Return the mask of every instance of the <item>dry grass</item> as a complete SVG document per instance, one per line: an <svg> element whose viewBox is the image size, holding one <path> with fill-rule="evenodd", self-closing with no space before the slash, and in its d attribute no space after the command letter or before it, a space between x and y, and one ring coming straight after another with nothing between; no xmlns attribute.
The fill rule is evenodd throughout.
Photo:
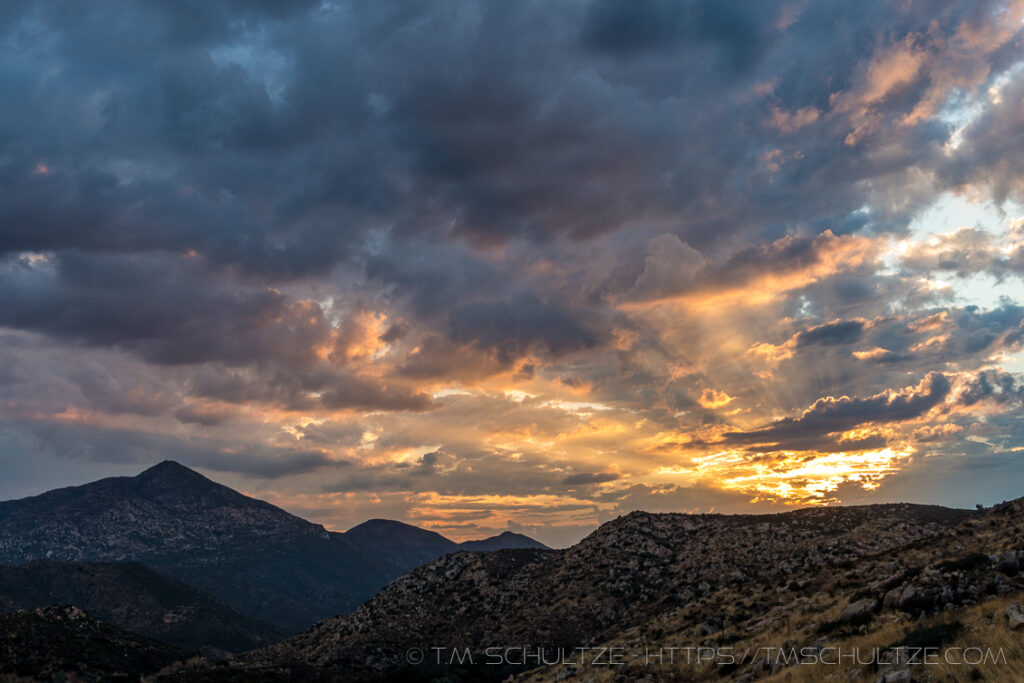
<svg viewBox="0 0 1024 683"><path fill-rule="evenodd" d="M903 640L909 631L960 623L959 633L948 642L937 647L936 664L913 665L912 670L916 672L928 672L935 681L965 682L979 680L1010 683L1020 683L1024 674L1024 634L1010 631L1003 610L1007 604L1021 601L1023 594L1019 593L989 600L970 608L954 610L932 617L912 622L889 623L870 630L867 634L842 641L842 647L867 652L874 648L886 648ZM770 682L809 683L821 681L831 674L833 680L874 680L875 673L873 667L848 664L832 665L815 664L792 667L764 680ZM999 662L988 661L977 665L970 663L951 664L945 661L946 653L953 660L977 661L982 655L975 649L990 650ZM863 671L860 677L850 679L854 668Z"/></svg>
<svg viewBox="0 0 1024 683"><path fill-rule="evenodd" d="M839 639L828 639L827 645L841 648L844 653L858 652L861 662L869 662L876 647L882 653L910 637L946 632L948 640L932 650L935 663L912 665L915 675L927 673L933 681L965 682L981 680L999 683L1020 683L1024 678L1024 633L1010 631L1003 611L1006 605L1024 600L1024 592L988 600L976 606L948 611L932 617L913 620L891 611L881 613L858 634ZM732 680L748 670L751 660L766 652L766 648L801 647L815 640L810 624L834 620L841 609L841 604L822 604L820 609L793 616L794 629L784 623L747 637L738 637L728 645L736 656L748 652L746 662L740 667L725 667L715 664L687 662L681 651L674 663L644 663L642 657L626 666L581 666L567 681L601 683L626 680L645 680L651 683L675 683ZM880 668L871 664L863 665L846 658L836 664L817 663L795 664L779 668L773 676L764 671L757 680L772 683L816 683L823 681L874 680ZM655 644L648 635L653 626L649 624L642 629L632 629L614 643L629 652L643 653L645 646ZM531 682L552 681L567 667L557 666L521 674L515 680ZM700 644L670 635L661 639L659 644L694 648ZM986 649L999 660L974 664ZM965 663L955 664L944 661L947 652L951 660L966 659ZM802 625L803 631L794 632L796 620ZM771 659L777 658L779 650L773 649Z"/></svg>

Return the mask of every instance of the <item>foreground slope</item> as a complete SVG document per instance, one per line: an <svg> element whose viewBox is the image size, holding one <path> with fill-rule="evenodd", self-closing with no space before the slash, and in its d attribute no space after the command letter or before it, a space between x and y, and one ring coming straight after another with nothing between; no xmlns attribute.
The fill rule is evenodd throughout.
<svg viewBox="0 0 1024 683"><path fill-rule="evenodd" d="M581 675L592 681L633 680L760 680L796 682L837 681L1020 681L1024 660L1024 498L998 505L944 532L800 577L796 584L724 586L695 602L665 612L634 626L608 630L599 644L638 654L653 648L662 658L639 657L612 671L607 667L564 665L539 668L522 677L528 681L555 681ZM713 654L703 663L681 655L686 647L693 653L698 646ZM671 662L666 647L678 648Z"/></svg>
<svg viewBox="0 0 1024 683"><path fill-rule="evenodd" d="M973 513L932 506L898 504L801 510L777 515L697 515L634 513L606 524L575 546L562 551L517 550L447 555L398 579L351 615L324 621L308 631L249 657L250 662L294 661L319 667L381 672L403 668L409 648L484 648L508 643L572 647L599 642L601 638L693 605L703 606L688 617L698 624L724 607L713 600L721 590L763 590L766 595L809 587L812 577L937 534L970 517ZM750 603L751 615L767 610L771 605Z"/></svg>
<svg viewBox="0 0 1024 683"><path fill-rule="evenodd" d="M68 606L50 606L44 608L0 615L0 678L8 680L57 681L84 681L139 680L140 675L153 674L174 664L183 663L194 655L190 652L119 629L91 618L79 608Z"/></svg>
<svg viewBox="0 0 1024 683"><path fill-rule="evenodd" d="M0 613L39 608L55 604L75 605L94 618L120 628L190 650L199 650L211 655L249 650L280 640L285 635L274 627L246 616L193 587L157 572L139 563L99 563L38 560L22 565L0 567Z"/></svg>
<svg viewBox="0 0 1024 683"><path fill-rule="evenodd" d="M133 477L113 477L81 486L58 489L28 499L0 502L0 564L17 564L38 559L104 562L138 561L209 593L246 614L294 633L318 620L354 609L394 578L419 565L460 548L458 544L435 533L396 522L376 520L343 533L331 532L263 501L243 495L177 463L168 460Z"/></svg>

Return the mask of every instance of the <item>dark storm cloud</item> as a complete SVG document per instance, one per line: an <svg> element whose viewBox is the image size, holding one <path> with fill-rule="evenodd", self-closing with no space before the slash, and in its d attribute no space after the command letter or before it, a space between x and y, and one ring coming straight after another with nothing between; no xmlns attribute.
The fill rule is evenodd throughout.
<svg viewBox="0 0 1024 683"><path fill-rule="evenodd" d="M187 385L191 395L238 403L267 403L291 409L427 410L432 405L429 396L402 386L389 385L344 368L344 354L332 354L336 362L325 364L318 355L317 348L332 348L345 340L351 326L345 321L333 326L321 304L297 300L273 288L238 283L206 268L200 259L151 254L114 256L70 251L44 259L8 258L0 266L0 283L6 296L0 302L0 325L39 332L63 341L124 350L152 364L174 366L203 364L193 370ZM158 382L149 379L150 388L128 380L79 370L71 378L95 407L117 413L156 414L178 403L174 396L161 395ZM210 418L185 411L178 417L202 425Z"/></svg>
<svg viewBox="0 0 1024 683"><path fill-rule="evenodd" d="M588 311L563 309L531 297L506 302L502 301L480 302L465 305L452 311L449 327L449 336L458 343L471 343L483 349L492 350L503 364L510 363L518 357L536 348L556 357L574 351L592 348L606 339L609 334L607 324Z"/></svg>
<svg viewBox="0 0 1024 683"><path fill-rule="evenodd" d="M1004 301L1003 305L987 310L977 306L969 306L951 310L951 316L955 326L955 333L943 348L952 357L957 353L972 355L997 347L1012 350L1017 342L1015 335L1024 323L1024 306Z"/></svg>
<svg viewBox="0 0 1024 683"><path fill-rule="evenodd" d="M777 34L778 7L770 3L761 3L755 6L742 2L720 2L711 4L681 3L664 0L598 0L589 5L581 34L585 46L597 52L619 57L627 57L651 51L667 50L693 44L712 44L721 52L720 59L725 67L743 70L751 68L764 53L769 43Z"/></svg>
<svg viewBox="0 0 1024 683"><path fill-rule="evenodd" d="M22 105L0 116L0 132L10 151L1 167L3 249L196 249L212 260L279 277L317 273L348 257L370 229L394 226L401 234L460 235L488 244L520 235L542 240L562 233L580 237L616 229L649 216L683 215L680 229L693 244L708 243L716 228L782 230L794 222L839 230L866 199L855 180L934 161L949 131L922 123L908 130L905 144L881 165L859 149L834 149L835 123L811 123L800 153L778 171L788 182L778 182L750 154L781 145L780 134L764 124L773 109L827 108L828 98L864 72L873 41L851 39L886 25L888 34L953 33L965 14L962 8L896 10L886 3L855 7L840 3L809 6L786 26L786 7L771 3L667 3L656 0L639 3L606 2L554 7L546 3L296 4L259 8L220 3L181 9L106 1L68 8L37 4L12 13L6 23L5 90ZM838 25L849 38L826 40L822 27ZM915 101L878 103L894 115ZM754 93L757 85L775 80L767 101ZM881 209L871 221L885 227L894 218ZM677 109L685 101L699 98L702 106ZM805 69L810 54L819 68Z"/></svg>
<svg viewBox="0 0 1024 683"><path fill-rule="evenodd" d="M332 459L320 451L278 447L264 443L252 443L237 439L182 440L174 436L127 428L114 428L82 424L26 421L15 423L0 420L0 429L29 434L35 441L38 449L53 453L63 460L85 460L101 463L136 463L146 465L166 459L174 459L191 466L258 477L274 478L307 472L323 467L346 467L349 463Z"/></svg>
<svg viewBox="0 0 1024 683"><path fill-rule="evenodd" d="M1022 317L1021 322L1014 328L1008 331L1001 339L1001 345L1005 348L1010 350L1021 347L1024 343L1024 317Z"/></svg>
<svg viewBox="0 0 1024 683"><path fill-rule="evenodd" d="M919 417L941 403L949 393L951 388L949 380L940 373L934 372L928 374L919 385L897 392L886 392L863 398L853 398L846 396L820 398L798 417L783 418L757 430L728 432L725 436L726 442L740 444L776 444L783 449L791 438L798 440L822 436L851 429L861 424L899 422Z"/></svg>
<svg viewBox="0 0 1024 683"><path fill-rule="evenodd" d="M225 423L235 416L234 410L220 406L208 406L190 403L179 407L174 413L175 417L184 424L194 424L208 427Z"/></svg>
<svg viewBox="0 0 1024 683"><path fill-rule="evenodd" d="M424 393L382 386L378 383L353 376L337 376L331 380L330 384L319 398L319 405L328 409L345 409L415 411L429 410L433 405L431 397Z"/></svg>
<svg viewBox="0 0 1024 683"><path fill-rule="evenodd" d="M1003 235L999 236L977 228L963 227L955 232L935 237L927 243L915 245L903 256L902 265L907 271L925 273L936 271L951 271L961 278L980 273L991 274L1001 281L1010 275L1024 275L1024 223L1018 221Z"/></svg>
<svg viewBox="0 0 1024 683"><path fill-rule="evenodd" d="M1024 384L1020 383L1013 375L1002 370L986 370L978 373L967 381L960 389L957 396L957 404L964 406L970 406L982 400L990 399L1000 403L1014 402L1019 403L1024 401Z"/></svg>
<svg viewBox="0 0 1024 683"><path fill-rule="evenodd" d="M428 394L401 386L391 386L344 369L321 365L305 368L269 363L254 369L239 370L209 365L195 369L189 376L188 388L192 396L239 404L264 404L288 410L345 409L412 411L425 411L434 406Z"/></svg>
<svg viewBox="0 0 1024 683"><path fill-rule="evenodd" d="M178 403L179 396L169 391L152 377L132 377L130 372L123 371L114 373L95 367L80 367L71 373L70 377L78 386L88 404L92 408L115 414L126 413L151 416L158 415Z"/></svg>
<svg viewBox="0 0 1024 683"><path fill-rule="evenodd" d="M814 345L828 346L853 343L860 339L863 334L866 324L864 320L837 320L803 330L795 335L794 339L797 348Z"/></svg>
<svg viewBox="0 0 1024 683"><path fill-rule="evenodd" d="M428 241L408 239L392 248L388 253L371 255L366 259L365 272L371 281L391 290L400 297L408 298L412 314L422 319L443 319L451 307L464 299L479 296L479 292L501 290L506 280L494 267L462 249L444 249Z"/></svg>
<svg viewBox="0 0 1024 683"><path fill-rule="evenodd" d="M950 184L977 182L991 187L996 200L1001 202L1007 199L1024 200L1024 161L1024 142L1020 135L1020 104L1024 96L1024 83L1018 79L1009 83L999 94L997 103L971 123L963 133L963 141L956 151L940 169ZM1005 59L1016 60L1024 48L1024 41L1019 37L1007 49Z"/></svg>
<svg viewBox="0 0 1024 683"><path fill-rule="evenodd" d="M616 473L587 473L586 472L568 475L561 480L561 484L569 486L582 486L603 483L618 480L621 476Z"/></svg>
<svg viewBox="0 0 1024 683"><path fill-rule="evenodd" d="M449 316L455 336L490 345L501 328L466 330L464 292L482 287L502 289L513 274L491 272L456 251L417 265L396 241L362 252L368 234L389 229L404 239L466 236L475 243L496 243L518 236L544 241L562 233L580 237L671 216L681 237L699 248L734 234L779 236L797 225L840 232L865 200L858 180L927 162L946 138L942 132L914 132L880 167L858 148L835 149L836 122L808 121L797 156L768 173L752 155L788 144L786 130L768 125L773 111L827 110L830 95L854 84L873 55L871 41L822 40L820 27L844 24L844 37L885 25L893 35L954 31L964 17L963 8L893 10L884 3L867 8L828 3L793 13L773 3L667 3L654 0L639 3L601 2L559 7L536 3L483 4L437 3L412 7L389 3L267 5L172 8L112 2L65 8L24 4L10 9L3 43L4 89L22 105L0 114L0 135L9 151L0 162L0 249L11 251L196 251L212 265L237 265L251 273L282 279L317 275L348 259L363 259L369 276L411 294L415 310ZM769 260L782 269L814 261L814 240L805 236L742 250L717 269L721 283L744 281ZM555 353L601 341L567 312L560 332L527 332L497 351L506 357L534 343ZM146 352L163 363L198 359L196 350L163 348L156 330ZM227 293L214 306L275 307L272 295ZM895 222L879 207L870 219L876 229ZM112 318L100 301L88 316ZM51 330L61 324L29 321L31 329ZM243 349L220 349L220 355L244 355ZM808 53L821 68L805 69ZM476 303L484 317L497 311Z"/></svg>
<svg viewBox="0 0 1024 683"><path fill-rule="evenodd" d="M563 493L566 488L587 487L616 480L618 475L585 473L578 482L567 481L552 462L542 454L528 454L518 459L501 453L431 451L416 459L384 464L359 464L341 471L339 479L320 484L324 492L358 492L363 491L386 492L435 492L441 495L468 496L496 495L529 495ZM486 509L488 503L467 502L459 504Z"/></svg>
<svg viewBox="0 0 1024 683"><path fill-rule="evenodd" d="M749 493L630 485L701 445L688 437L730 419L765 427L725 437L756 459L772 460L771 443L796 450L874 448L885 443L881 435L840 442L835 433L860 425L914 421L945 400L955 410L1015 410L1020 385L978 370L1021 348L1023 317L1017 301L970 309L934 291L931 273L992 274L1007 284L1024 271L1019 225L999 237L969 230L898 256L885 251L938 196L1021 199L1021 30L998 2L849 2L605 0L496 2L99 0L86 3L0 2L0 124L0 353L0 400L19 443L90 459L165 459L267 477L294 475L314 491L338 458L367 457L337 473L333 491L474 495L579 496L551 510L595 508L599 491L610 505L739 506ZM1021 431L1012 419L993 414L989 444L1009 444ZM960 447L951 433L929 432L929 448ZM728 401L715 410L699 407L704 394ZM586 420L569 404L600 405ZM928 377L920 386L895 392L909 378ZM537 505L516 500L506 508L517 513Z"/></svg>
<svg viewBox="0 0 1024 683"><path fill-rule="evenodd" d="M299 303L266 287L235 287L229 280L209 278L201 265L186 260L149 255L115 256L66 252L43 263L8 258L0 267L0 286L6 294L0 301L0 325L41 332L59 338L101 346L125 348L154 363L172 365L217 360L236 366L271 357L281 362L306 363L312 359L312 345L327 340L328 324L318 306Z"/></svg>
<svg viewBox="0 0 1024 683"><path fill-rule="evenodd" d="M989 362L989 354L994 350L1014 351L1020 341L1019 332L1024 321L1024 308L1005 300L1001 305L988 309L973 305L920 310L897 316L878 316L871 320L859 318L835 320L817 325L809 325L794 333L787 342L776 349L797 351L804 362L815 347L847 346L852 351L849 359L829 356L829 362L836 366L848 361L884 365L897 365L899 372L926 372L936 367L955 364L958 369L975 369ZM892 380L880 370L869 378L883 382ZM812 298L821 303L827 302L827 293L822 293Z"/></svg>

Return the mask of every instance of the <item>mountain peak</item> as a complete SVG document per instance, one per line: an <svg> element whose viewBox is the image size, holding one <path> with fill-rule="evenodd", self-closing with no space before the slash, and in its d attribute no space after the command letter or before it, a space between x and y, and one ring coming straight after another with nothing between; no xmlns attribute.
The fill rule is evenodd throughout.
<svg viewBox="0 0 1024 683"><path fill-rule="evenodd" d="M352 528L350 531L356 529L375 529L398 528L409 528L413 526L400 521L381 518L371 518Z"/></svg>
<svg viewBox="0 0 1024 683"><path fill-rule="evenodd" d="M422 544L442 548L454 547L456 544L438 533L402 522L394 520L375 518L366 521L348 530L344 535L351 540L358 542L390 543L395 542Z"/></svg>
<svg viewBox="0 0 1024 683"><path fill-rule="evenodd" d="M136 475L141 478L168 477L180 477L184 476L191 477L205 477L194 470L173 460L164 460Z"/></svg>
<svg viewBox="0 0 1024 683"><path fill-rule="evenodd" d="M549 549L546 545L526 535L508 530L506 530L495 536L483 539L466 541L460 544L461 548L472 551L488 551L506 549L521 549L525 548L540 549Z"/></svg>
<svg viewBox="0 0 1024 683"><path fill-rule="evenodd" d="M155 488L164 493L174 495L201 495L204 499L211 497L222 503L247 507L252 504L260 505L261 501L245 500L245 497L231 489L210 479L198 472L173 460L165 460L139 473L134 479L137 484L147 490Z"/></svg>

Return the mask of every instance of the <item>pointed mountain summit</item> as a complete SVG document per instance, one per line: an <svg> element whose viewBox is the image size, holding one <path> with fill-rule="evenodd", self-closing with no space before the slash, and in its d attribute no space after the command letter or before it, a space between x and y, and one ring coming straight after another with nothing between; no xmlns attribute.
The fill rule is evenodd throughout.
<svg viewBox="0 0 1024 683"><path fill-rule="evenodd" d="M310 523L268 503L241 494L173 461L165 461L133 477L112 477L80 486L58 489L20 500L0 502L0 538L10 539L0 547L0 562L11 563L33 559L118 561L128 559L138 560L192 552L199 549L216 550L251 537L327 534L321 526Z"/></svg>
<svg viewBox="0 0 1024 683"><path fill-rule="evenodd" d="M213 491L219 489L230 489L214 482L198 472L173 460L165 460L132 477L142 483L155 483L179 487L193 487L197 490Z"/></svg>
<svg viewBox="0 0 1024 683"><path fill-rule="evenodd" d="M289 632L299 631L320 619L353 610L395 578L416 567L463 547L434 532L391 520L371 520L344 533L331 532L271 504L239 493L169 459L133 477L114 477L17 500L0 502L0 564L17 564L40 559L80 562L139 562L215 596L237 610Z"/></svg>
<svg viewBox="0 0 1024 683"><path fill-rule="evenodd" d="M158 463L140 473L137 477L142 478L177 478L210 480L194 470L173 460L168 459Z"/></svg>

